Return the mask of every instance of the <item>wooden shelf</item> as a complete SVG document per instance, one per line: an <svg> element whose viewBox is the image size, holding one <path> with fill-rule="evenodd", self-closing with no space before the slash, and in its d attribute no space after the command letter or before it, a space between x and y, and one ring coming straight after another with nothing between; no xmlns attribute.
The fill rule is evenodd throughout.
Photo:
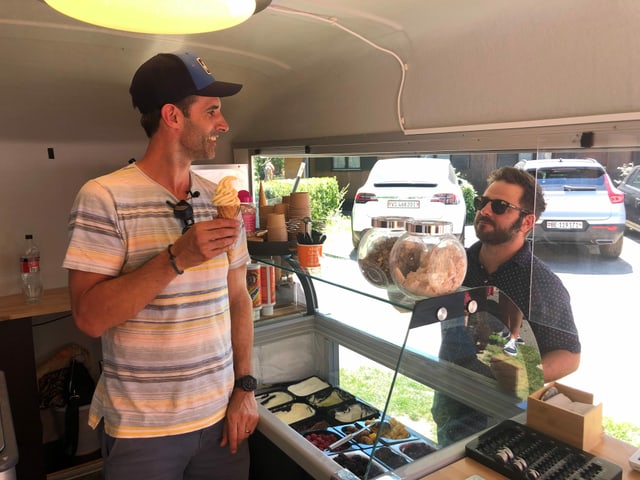
<svg viewBox="0 0 640 480"><path fill-rule="evenodd" d="M57 313L67 312L71 310L68 287L60 287L46 290L38 304L26 304L23 294L17 294L0 297L0 321L14 320L24 318Z"/></svg>

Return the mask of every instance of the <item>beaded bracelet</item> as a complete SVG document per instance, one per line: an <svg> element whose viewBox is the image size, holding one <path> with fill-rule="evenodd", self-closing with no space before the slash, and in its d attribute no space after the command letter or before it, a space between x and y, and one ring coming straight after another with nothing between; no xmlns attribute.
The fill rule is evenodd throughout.
<svg viewBox="0 0 640 480"><path fill-rule="evenodd" d="M173 254L171 250L172 245L174 244L169 244L167 248L167 250L169 257L169 261L171 265L177 274L181 274L180 275L184 273L184 270L180 270L177 266L176 262L176 258Z"/></svg>

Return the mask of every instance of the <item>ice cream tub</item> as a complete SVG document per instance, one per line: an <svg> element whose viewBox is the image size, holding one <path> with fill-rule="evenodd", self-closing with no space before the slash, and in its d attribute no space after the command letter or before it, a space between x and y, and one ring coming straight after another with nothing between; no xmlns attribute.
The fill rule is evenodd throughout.
<svg viewBox="0 0 640 480"><path fill-rule="evenodd" d="M361 452L354 451L335 454L330 456L332 460L350 471L359 478L363 480L369 464L370 457ZM367 477L370 478L374 478L388 471L381 463L374 459L373 458Z"/></svg>
<svg viewBox="0 0 640 480"><path fill-rule="evenodd" d="M291 425L311 417L315 415L315 409L306 403L300 402L292 402L270 410L281 420L288 425Z"/></svg>
<svg viewBox="0 0 640 480"><path fill-rule="evenodd" d="M307 431L302 433L303 437L313 444L321 451L327 451L328 447L345 437L330 429L317 430ZM354 448L354 444L348 441L336 447L332 452L337 452L346 451Z"/></svg>
<svg viewBox="0 0 640 480"><path fill-rule="evenodd" d="M392 470L399 468L412 462L413 460L398 451L395 451L391 446L377 446L373 453L375 459ZM364 453L370 453L366 449Z"/></svg>
<svg viewBox="0 0 640 480"><path fill-rule="evenodd" d="M330 410L328 416L336 422L336 424L347 424L379 416L379 411L373 407L357 400L355 401Z"/></svg>
<svg viewBox="0 0 640 480"><path fill-rule="evenodd" d="M316 376L313 376L306 379L296 383L291 384L287 388L288 391L298 397L306 397L331 387L331 385L322 379Z"/></svg>
<svg viewBox="0 0 640 480"><path fill-rule="evenodd" d="M290 425L292 429L301 434L305 432L310 431L325 429L329 428L331 425L327 420L326 415L317 414L312 417Z"/></svg>
<svg viewBox="0 0 640 480"><path fill-rule="evenodd" d="M293 395L285 391L271 391L266 393L256 394L256 401L268 409L272 409L293 401L294 399Z"/></svg>
<svg viewBox="0 0 640 480"><path fill-rule="evenodd" d="M376 439L376 434L371 432L371 429L363 430L363 427L365 427L365 422L357 422L357 423L345 425L335 426L334 428L338 429L342 433L346 435L354 434L352 433L359 431L361 432L353 438L353 441L358 444L359 447L364 449L371 446L375 443ZM373 419L369 421L377 421Z"/></svg>
<svg viewBox="0 0 640 480"><path fill-rule="evenodd" d="M416 440L419 438L417 434L406 427L403 423L392 417L384 423L384 424L380 430L378 425L373 425L371 431L380 437L381 441L387 445L391 445L412 440Z"/></svg>
<svg viewBox="0 0 640 480"><path fill-rule="evenodd" d="M432 453L438 449L436 447L426 442L419 440L397 444L396 447L397 449L406 456L414 460L416 460Z"/></svg>
<svg viewBox="0 0 640 480"><path fill-rule="evenodd" d="M341 389L335 387L330 389L326 389L311 395L306 398L309 403L316 408L326 408L335 407L345 402L352 402L356 399L353 395Z"/></svg>

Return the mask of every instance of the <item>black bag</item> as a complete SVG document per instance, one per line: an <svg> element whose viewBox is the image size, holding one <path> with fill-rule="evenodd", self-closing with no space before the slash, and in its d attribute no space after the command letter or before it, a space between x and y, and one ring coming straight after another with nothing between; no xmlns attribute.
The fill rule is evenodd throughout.
<svg viewBox="0 0 640 480"><path fill-rule="evenodd" d="M95 388L95 383L84 363L71 358L67 373L65 396L66 403L65 418L65 428L63 438L63 452L66 457L71 458L75 456L78 447L79 427L79 407L90 404Z"/></svg>

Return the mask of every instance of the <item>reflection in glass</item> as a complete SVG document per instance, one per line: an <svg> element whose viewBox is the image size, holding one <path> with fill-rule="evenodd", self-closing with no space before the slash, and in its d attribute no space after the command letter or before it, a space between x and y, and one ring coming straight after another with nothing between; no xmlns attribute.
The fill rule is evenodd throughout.
<svg viewBox="0 0 640 480"><path fill-rule="evenodd" d="M399 372L415 369L411 364L414 354L425 359L420 382L433 388L433 403L430 411L435 427L435 438L426 437L440 448L468 437L522 411L528 395L543 385L540 356L532 330L522 313L508 296L494 287L481 287L454 293L448 296L429 299L417 304L398 367ZM521 339L516 356L505 352L505 345L512 337ZM393 384L388 404L394 404L395 386ZM441 338L438 346L434 346L433 337Z"/></svg>

